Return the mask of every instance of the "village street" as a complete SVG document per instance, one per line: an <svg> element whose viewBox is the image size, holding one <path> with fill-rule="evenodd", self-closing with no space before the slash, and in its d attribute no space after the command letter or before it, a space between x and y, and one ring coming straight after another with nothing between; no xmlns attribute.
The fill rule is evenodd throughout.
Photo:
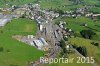
<svg viewBox="0 0 100 66"><path fill-rule="evenodd" d="M55 31L58 29L62 30L56 25L55 25L51 22L48 23L45 23L44 25L46 28L47 29L43 32L38 31L37 33L38 35L36 36L42 37L48 40L49 41L47 41L52 48L51 48L49 53L48 58L56 58L57 54L60 52L61 48L61 47L56 44L59 43L59 42L63 37L61 33L59 35L57 32L57 36L58 35L56 39L55 35ZM34 63L30 65L33 66L35 66L33 65L38 66L42 66L44 64L39 62L41 61L40 60L36 61L35 65Z"/></svg>

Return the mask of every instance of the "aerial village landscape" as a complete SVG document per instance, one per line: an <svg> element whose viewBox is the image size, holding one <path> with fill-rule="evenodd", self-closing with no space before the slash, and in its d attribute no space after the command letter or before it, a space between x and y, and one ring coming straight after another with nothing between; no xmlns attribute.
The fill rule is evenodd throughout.
<svg viewBox="0 0 100 66"><path fill-rule="evenodd" d="M84 66L100 66L100 0L3 0L5 1L0 0L0 47L0 66L79 66L77 65ZM59 63L57 62L57 58L67 58L67 59L66 63ZM55 63L50 63L48 59L52 59L50 58L55 59ZM45 62L40 62L40 58L43 57Z"/></svg>

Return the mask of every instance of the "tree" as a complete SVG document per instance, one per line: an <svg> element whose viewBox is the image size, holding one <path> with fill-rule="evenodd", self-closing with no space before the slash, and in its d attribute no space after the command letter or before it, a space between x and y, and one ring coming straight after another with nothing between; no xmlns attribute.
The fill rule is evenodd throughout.
<svg viewBox="0 0 100 66"><path fill-rule="evenodd" d="M3 52L4 48L2 47L0 47L0 52Z"/></svg>
<svg viewBox="0 0 100 66"><path fill-rule="evenodd" d="M68 41L68 38L65 36L63 37L65 41Z"/></svg>
<svg viewBox="0 0 100 66"><path fill-rule="evenodd" d="M1 33L3 33L2 29L0 32Z"/></svg>
<svg viewBox="0 0 100 66"><path fill-rule="evenodd" d="M98 47L99 47L99 43L95 43L94 45Z"/></svg>
<svg viewBox="0 0 100 66"><path fill-rule="evenodd" d="M82 55L86 57L87 55L87 50L85 46L79 46L77 49L78 52L82 54Z"/></svg>
<svg viewBox="0 0 100 66"><path fill-rule="evenodd" d="M81 36L87 39L91 39L93 35L96 35L96 33L95 33L91 30L83 30L79 32L81 33L79 34L83 35Z"/></svg>
<svg viewBox="0 0 100 66"><path fill-rule="evenodd" d="M99 47L99 43L97 42L91 42L92 45Z"/></svg>
<svg viewBox="0 0 100 66"><path fill-rule="evenodd" d="M71 46L73 46L73 48L77 49L77 45L75 44Z"/></svg>
<svg viewBox="0 0 100 66"><path fill-rule="evenodd" d="M65 48L65 44L64 40L61 40L60 42L60 46L63 48Z"/></svg>
<svg viewBox="0 0 100 66"><path fill-rule="evenodd" d="M60 46L63 50L64 53L67 53L66 46L66 44L64 40L61 40L60 42Z"/></svg>

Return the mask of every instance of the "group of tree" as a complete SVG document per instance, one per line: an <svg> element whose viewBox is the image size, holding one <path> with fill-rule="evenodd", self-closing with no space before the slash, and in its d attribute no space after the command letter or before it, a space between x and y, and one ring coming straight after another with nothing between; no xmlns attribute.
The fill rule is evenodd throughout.
<svg viewBox="0 0 100 66"><path fill-rule="evenodd" d="M60 42L60 46L62 49L61 53L60 51L60 56L63 57L67 57L67 53L66 44L64 40L62 39Z"/></svg>
<svg viewBox="0 0 100 66"><path fill-rule="evenodd" d="M81 32L80 30L80 34L83 35L81 36L87 39L92 39L93 35L96 35L96 33L91 30L82 30Z"/></svg>
<svg viewBox="0 0 100 66"><path fill-rule="evenodd" d="M61 40L60 42L60 46L65 54L66 52L67 54L66 45L66 44L64 40Z"/></svg>
<svg viewBox="0 0 100 66"><path fill-rule="evenodd" d="M81 54L86 57L87 57L87 50L85 46L78 46L74 44L73 47L74 48Z"/></svg>
<svg viewBox="0 0 100 66"><path fill-rule="evenodd" d="M77 46L77 51L82 54L82 55L86 57L87 55L87 50L85 46L79 46L78 48Z"/></svg>
<svg viewBox="0 0 100 66"><path fill-rule="evenodd" d="M97 42L91 42L92 45L99 47L99 43Z"/></svg>

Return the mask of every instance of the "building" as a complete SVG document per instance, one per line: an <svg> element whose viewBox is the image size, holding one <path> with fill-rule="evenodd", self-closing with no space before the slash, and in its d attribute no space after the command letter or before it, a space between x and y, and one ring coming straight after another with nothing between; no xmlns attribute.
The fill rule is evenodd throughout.
<svg viewBox="0 0 100 66"><path fill-rule="evenodd" d="M39 38L39 39L44 45L48 45L48 44L45 40L44 38Z"/></svg>
<svg viewBox="0 0 100 66"><path fill-rule="evenodd" d="M7 23L11 21L11 19L0 19L0 25L1 27L5 25Z"/></svg>
<svg viewBox="0 0 100 66"><path fill-rule="evenodd" d="M47 51L49 49L49 45L48 44L45 40L44 38L41 38L33 40L34 46L35 46L40 50Z"/></svg>
<svg viewBox="0 0 100 66"><path fill-rule="evenodd" d="M40 24L39 27L39 29L42 33L43 29L43 25Z"/></svg>
<svg viewBox="0 0 100 66"><path fill-rule="evenodd" d="M34 44L38 49L42 50L43 44L40 40L33 40Z"/></svg>

